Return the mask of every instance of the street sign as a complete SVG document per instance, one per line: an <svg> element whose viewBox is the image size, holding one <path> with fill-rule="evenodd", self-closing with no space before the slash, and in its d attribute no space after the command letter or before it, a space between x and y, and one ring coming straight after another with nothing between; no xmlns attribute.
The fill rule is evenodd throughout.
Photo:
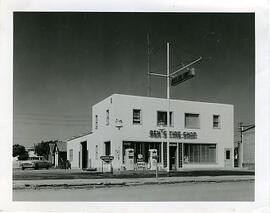
<svg viewBox="0 0 270 213"><path fill-rule="evenodd" d="M114 158L114 156L108 156L110 155L106 156L101 156L100 159L105 162L108 163L110 163Z"/></svg>
<svg viewBox="0 0 270 213"><path fill-rule="evenodd" d="M174 76L171 80L171 86L175 86L195 76L195 70L196 69L192 68L187 71L181 74Z"/></svg>

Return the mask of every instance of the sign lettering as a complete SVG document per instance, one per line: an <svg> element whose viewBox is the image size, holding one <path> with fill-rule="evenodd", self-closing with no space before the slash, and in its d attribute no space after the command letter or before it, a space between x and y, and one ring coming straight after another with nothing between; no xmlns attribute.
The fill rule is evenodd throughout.
<svg viewBox="0 0 270 213"><path fill-rule="evenodd" d="M174 131L170 131L169 133L169 137L173 139L197 139L197 133L195 132L190 132ZM149 136L152 138L167 138L167 131L151 130L149 132Z"/></svg>

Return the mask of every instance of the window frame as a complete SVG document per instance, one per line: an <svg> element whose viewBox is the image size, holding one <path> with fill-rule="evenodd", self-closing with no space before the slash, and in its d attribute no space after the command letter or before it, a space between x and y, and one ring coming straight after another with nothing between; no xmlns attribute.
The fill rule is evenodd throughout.
<svg viewBox="0 0 270 213"><path fill-rule="evenodd" d="M170 126L170 127L174 127L174 112L172 111L169 112L169 116L170 120L169 118ZM157 127L161 127L162 125L158 123L158 113L161 112L166 113L166 117L167 115L167 111L159 110L157 110L157 115L156 113L157 117L156 115L156 121ZM164 124L165 127L167 127L167 124ZM167 123L167 118L166 121Z"/></svg>
<svg viewBox="0 0 270 213"><path fill-rule="evenodd" d="M212 126L213 124L213 129L221 129L221 121L220 117L222 117L218 114L213 114L213 121ZM218 116L218 126L216 127L215 125L214 127L215 119L214 120L215 116Z"/></svg>
<svg viewBox="0 0 270 213"><path fill-rule="evenodd" d="M133 108L132 111L132 124L137 125L142 125L142 109L137 108ZM139 110L140 114L140 117L139 120L141 122L137 123L135 122L134 124L134 110Z"/></svg>
<svg viewBox="0 0 270 213"><path fill-rule="evenodd" d="M108 126L110 122L109 123L110 118L109 120L110 113L108 108L106 111L106 125Z"/></svg>
<svg viewBox="0 0 270 213"><path fill-rule="evenodd" d="M201 129L201 127L200 122L201 124L200 119L200 113L184 113L184 127L187 129ZM198 115L198 127L187 126L186 117L188 114L191 115Z"/></svg>
<svg viewBox="0 0 270 213"><path fill-rule="evenodd" d="M184 143L183 146L183 163L187 165L190 164L217 164L218 162L218 144L214 143ZM206 156L209 160L209 158L214 153L210 154L210 149L215 149L214 156L214 161L206 161ZM188 161L190 162L185 162L185 156L188 156ZM204 153L208 153L208 155L203 156L200 154ZM188 150L188 154L190 155L186 155L186 150ZM195 157L195 153L196 151L198 155L196 156ZM192 154L192 155L189 154L193 153ZM196 149L195 147L196 145ZM204 148L204 152L203 150Z"/></svg>

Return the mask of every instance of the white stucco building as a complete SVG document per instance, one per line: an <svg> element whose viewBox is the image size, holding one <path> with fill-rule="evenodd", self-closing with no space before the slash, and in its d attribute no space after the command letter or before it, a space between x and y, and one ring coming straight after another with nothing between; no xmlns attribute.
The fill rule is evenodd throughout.
<svg viewBox="0 0 270 213"><path fill-rule="evenodd" d="M160 169L173 170L180 170L184 168L233 168L233 127L233 105L179 100L170 100L170 134L169 145L167 142L166 131L168 104L168 99L148 97L134 96L114 94L98 103L92 107L92 132L69 140L67 144L67 158L71 163L71 168L96 168L100 171L104 166L100 157L108 155L114 157L112 163L114 170L129 169L137 169L136 165L140 162L145 163L145 169L151 169L151 160L149 150L156 149L158 157L158 165ZM126 149L132 149L134 155L127 158ZM134 167L128 167L129 163L134 163ZM132 157L132 161L128 160Z"/></svg>

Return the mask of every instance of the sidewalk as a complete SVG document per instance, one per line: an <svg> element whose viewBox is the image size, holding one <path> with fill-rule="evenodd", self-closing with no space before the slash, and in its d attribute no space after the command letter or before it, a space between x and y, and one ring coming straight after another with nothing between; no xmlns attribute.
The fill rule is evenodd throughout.
<svg viewBox="0 0 270 213"><path fill-rule="evenodd" d="M231 175L232 176L226 175L228 176L210 176L188 177L161 177L157 179L155 178L123 178L119 179L115 178L101 179L57 179L51 180L53 179L41 180L13 180L13 190L26 189L30 189L59 188L57 189L66 188L94 188L111 187L132 186L139 185L162 184L188 183L199 183L206 182L204 183L217 182L229 182L250 181L254 181L255 177L252 175L237 176Z"/></svg>

